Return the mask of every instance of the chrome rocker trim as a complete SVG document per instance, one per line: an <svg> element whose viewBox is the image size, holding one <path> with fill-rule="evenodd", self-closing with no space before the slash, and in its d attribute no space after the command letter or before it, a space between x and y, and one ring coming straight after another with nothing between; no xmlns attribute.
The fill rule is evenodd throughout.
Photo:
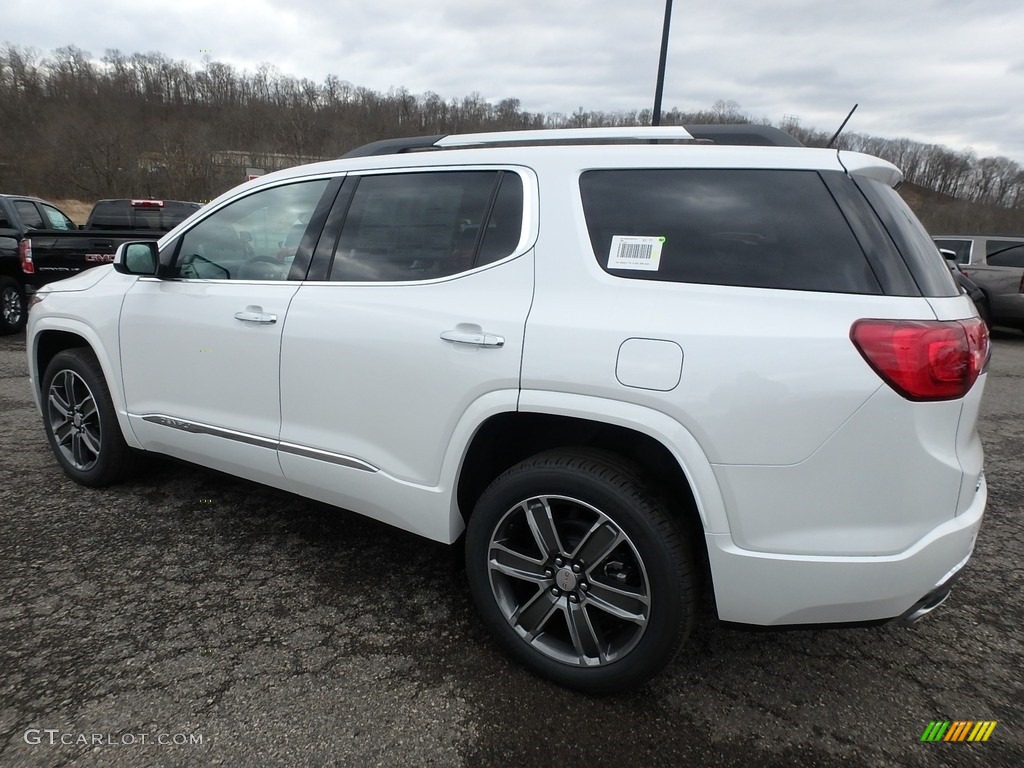
<svg viewBox="0 0 1024 768"><path fill-rule="evenodd" d="M195 434L203 434L222 438L335 464L354 469L371 472L380 472L378 467L356 458L312 447L282 441L262 436L238 431L161 414L141 414L141 420L148 422Z"/></svg>

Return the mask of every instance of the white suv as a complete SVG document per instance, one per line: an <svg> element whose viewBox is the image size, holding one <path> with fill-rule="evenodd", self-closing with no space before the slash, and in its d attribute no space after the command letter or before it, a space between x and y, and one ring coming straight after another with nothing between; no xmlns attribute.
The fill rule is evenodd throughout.
<svg viewBox="0 0 1024 768"><path fill-rule="evenodd" d="M372 144L341 160L294 168L248 182L218 198L155 243L125 244L113 263L40 290L29 317L28 350L33 391L58 463L76 481L99 487L122 478L141 451L166 454L349 509L441 542L464 541L468 582L482 619L508 651L532 670L562 684L596 693L640 684L667 665L688 635L700 594L710 595L722 621L774 626L918 618L942 601L973 548L987 496L976 424L989 353L987 332L919 223L893 190L901 174L885 161L860 154L802 147L775 129L692 126L449 136Z"/></svg>

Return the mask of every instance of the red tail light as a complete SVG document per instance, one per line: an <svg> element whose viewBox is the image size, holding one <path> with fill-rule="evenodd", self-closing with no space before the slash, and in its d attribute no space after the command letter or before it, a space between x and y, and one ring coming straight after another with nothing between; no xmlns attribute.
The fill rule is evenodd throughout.
<svg viewBox="0 0 1024 768"><path fill-rule="evenodd" d="M32 252L31 240L27 238L21 241L19 245L19 256L23 273L28 274L35 274L35 266L33 261Z"/></svg>
<svg viewBox="0 0 1024 768"><path fill-rule="evenodd" d="M858 320L851 328L851 339L868 364L900 395L914 401L930 401L958 399L969 391L989 360L989 339L986 326L978 317L964 320L942 321Z"/></svg>

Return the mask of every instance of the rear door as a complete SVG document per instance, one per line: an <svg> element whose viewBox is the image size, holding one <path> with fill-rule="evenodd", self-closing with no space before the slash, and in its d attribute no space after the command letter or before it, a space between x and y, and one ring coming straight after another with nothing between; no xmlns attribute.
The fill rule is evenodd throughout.
<svg viewBox="0 0 1024 768"><path fill-rule="evenodd" d="M448 538L448 520L426 520L422 509L384 502L384 495L412 486L434 488L439 484L447 447L463 414L516 409L524 327L534 290L531 222L536 199L534 176L525 170L476 168L456 171L421 171L368 174L348 179L318 247L310 276L294 297L283 339L281 384L282 420L280 461L286 476L300 492L436 538Z"/></svg>

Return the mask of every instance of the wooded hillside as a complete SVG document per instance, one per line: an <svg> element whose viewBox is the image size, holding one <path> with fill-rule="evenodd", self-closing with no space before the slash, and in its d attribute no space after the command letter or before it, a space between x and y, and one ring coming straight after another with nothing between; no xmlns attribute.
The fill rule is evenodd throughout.
<svg viewBox="0 0 1024 768"><path fill-rule="evenodd" d="M433 92L415 95L401 88L382 93L329 76L321 83L285 75L266 65L253 72L238 72L228 65L210 60L199 66L153 53L129 55L109 49L99 62L75 47L63 47L47 57L24 47L0 45L0 191L36 194L47 198L87 198L148 196L207 201L243 180L245 166L272 169L337 156L362 143L395 136L531 128L650 125L651 110L616 112L577 111L571 115L524 112L518 99L507 98L493 105L476 94L446 101ZM886 158L904 170L908 184L921 191L907 197L932 231L1024 233L1024 168L1006 157L979 158L973 153L905 139L889 139L850 133L841 135L837 145ZM719 102L707 110L688 114L675 109L663 113L662 124L754 121L733 102ZM831 134L795 124L780 125L809 146L824 146Z"/></svg>

